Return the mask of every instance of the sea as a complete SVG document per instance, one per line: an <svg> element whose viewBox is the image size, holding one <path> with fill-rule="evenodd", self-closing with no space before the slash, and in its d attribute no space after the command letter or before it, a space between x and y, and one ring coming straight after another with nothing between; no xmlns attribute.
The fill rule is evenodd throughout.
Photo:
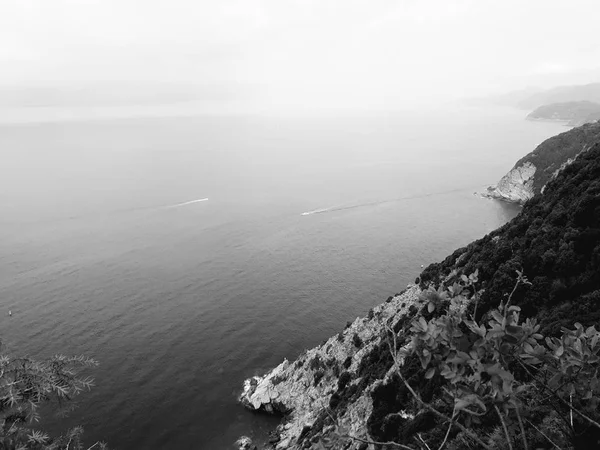
<svg viewBox="0 0 600 450"><path fill-rule="evenodd" d="M278 114L216 113L185 108L92 111L58 108L0 111L0 336L6 353L42 358L58 354L91 356L101 364L91 371L96 386L78 396L78 407L66 420L47 413L37 426L57 435L76 425L84 426L86 443L105 440L112 449L233 449L236 438L244 434L261 443L278 419L245 410L237 401L244 379L261 373L321 342L415 280L423 266L443 259L454 250L496 229L519 213L518 207L475 195L501 178L517 160L549 137L567 130L562 124L524 121L525 112L506 108L481 109L450 105L434 109L359 113Z"/></svg>

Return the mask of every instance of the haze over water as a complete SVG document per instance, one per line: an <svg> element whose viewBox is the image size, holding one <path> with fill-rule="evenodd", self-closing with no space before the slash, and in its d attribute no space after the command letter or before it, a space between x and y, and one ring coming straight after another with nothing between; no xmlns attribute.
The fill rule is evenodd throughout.
<svg viewBox="0 0 600 450"><path fill-rule="evenodd" d="M58 353L90 355L102 363L94 373L97 387L82 396L79 411L66 421L47 420L48 430L58 432L78 423L84 426L89 443L102 438L114 449L227 449L241 433L261 438L277 422L248 412L235 402L244 379L264 371L337 333L346 323L405 287L419 274L421 265L441 260L457 248L497 228L519 212L516 207L479 198L472 193L498 180L516 161L548 137L567 130L558 124L526 122L520 110L447 109L406 113L322 116L314 118L193 114L188 111L166 116L42 122L0 123L0 323L2 341L13 351L41 357Z"/></svg>

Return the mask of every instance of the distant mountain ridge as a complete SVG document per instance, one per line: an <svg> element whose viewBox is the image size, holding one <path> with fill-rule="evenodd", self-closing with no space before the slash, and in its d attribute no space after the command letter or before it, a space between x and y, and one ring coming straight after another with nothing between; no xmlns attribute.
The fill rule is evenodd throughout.
<svg viewBox="0 0 600 450"><path fill-rule="evenodd" d="M544 105L555 103L561 103L579 101L587 101L600 103L600 83L591 83L591 84L571 86L562 86L536 93L519 101L517 107L524 109L534 109Z"/></svg>
<svg viewBox="0 0 600 450"><path fill-rule="evenodd" d="M592 83L583 85L561 86L549 89L528 88L495 95L467 100L467 104L478 105L487 105L510 106L520 108L518 109L532 110L541 106L556 103L560 103L580 101L587 101L600 103L600 83Z"/></svg>

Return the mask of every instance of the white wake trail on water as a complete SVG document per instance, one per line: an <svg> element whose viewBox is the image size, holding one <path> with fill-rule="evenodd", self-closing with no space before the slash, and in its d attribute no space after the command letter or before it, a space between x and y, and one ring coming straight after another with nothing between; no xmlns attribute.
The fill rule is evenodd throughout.
<svg viewBox="0 0 600 450"><path fill-rule="evenodd" d="M323 209L319 209L302 213L301 215L304 216L321 213L327 212L332 210L334 208L325 208Z"/></svg>
<svg viewBox="0 0 600 450"><path fill-rule="evenodd" d="M201 202L204 202L210 200L207 198L200 198L202 199L198 199L185 202L171 205L166 206L165 208L176 208L193 204Z"/></svg>
<svg viewBox="0 0 600 450"><path fill-rule="evenodd" d="M317 209L301 213L301 216L307 216L315 214L320 214L333 212L363 207L370 206L389 202L392 200L383 200L385 201L380 201L365 203L354 205L349 205L336 206L328 208Z"/></svg>
<svg viewBox="0 0 600 450"><path fill-rule="evenodd" d="M423 193L391 199L388 199L368 202L351 205L343 205L326 208L317 209L301 213L301 216L307 216L317 214L329 213L346 210L366 207L375 206L383 204L403 201L408 200L420 199L430 197L465 191L475 188L473 187L469 187L465 188L460 188L442 191L427 193ZM478 188L482 186L475 186Z"/></svg>

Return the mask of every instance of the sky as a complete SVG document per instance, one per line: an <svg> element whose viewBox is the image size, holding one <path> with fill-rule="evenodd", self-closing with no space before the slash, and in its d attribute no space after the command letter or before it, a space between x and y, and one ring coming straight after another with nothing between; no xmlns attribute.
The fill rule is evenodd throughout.
<svg viewBox="0 0 600 450"><path fill-rule="evenodd" d="M304 103L337 104L352 106L400 105L406 103L475 96L532 86L543 87L600 81L600 40L597 35L597 19L600 15L600 2L594 0L333 0L4 0L0 1L0 87L107 82L169 83L229 91L248 101L276 105L300 105Z"/></svg>

